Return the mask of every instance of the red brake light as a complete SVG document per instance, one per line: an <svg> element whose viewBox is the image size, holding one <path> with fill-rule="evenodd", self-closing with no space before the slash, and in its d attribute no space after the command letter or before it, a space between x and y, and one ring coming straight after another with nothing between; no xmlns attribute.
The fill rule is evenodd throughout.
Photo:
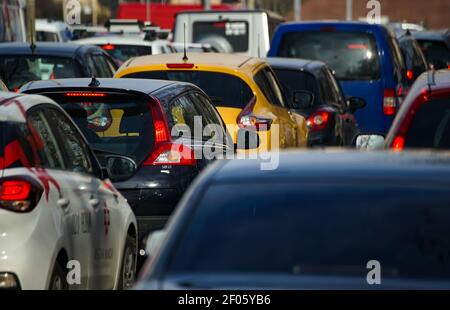
<svg viewBox="0 0 450 310"><path fill-rule="evenodd" d="M396 111L395 91L396 90L389 89L385 89L384 92L383 106L383 110L384 114L388 116L392 116L395 115Z"/></svg>
<svg viewBox="0 0 450 310"><path fill-rule="evenodd" d="M414 76L414 74L412 70L408 70L407 73L407 77L409 80L413 80Z"/></svg>
<svg viewBox="0 0 450 310"><path fill-rule="evenodd" d="M166 125L165 125L164 121L155 121L154 124L155 134L155 138L156 142L164 142L168 140L168 133L166 129Z"/></svg>
<svg viewBox="0 0 450 310"><path fill-rule="evenodd" d="M103 45L102 48L103 49L108 51L113 50L115 49L115 45L109 44L105 44L107 45Z"/></svg>
<svg viewBox="0 0 450 310"><path fill-rule="evenodd" d="M307 124L308 128L312 131L318 131L323 129L327 127L330 120L330 114L328 111L320 110L311 115L307 120Z"/></svg>
<svg viewBox="0 0 450 310"><path fill-rule="evenodd" d="M73 92L71 93L65 93L64 96L69 97L105 97L108 95L104 93L90 92Z"/></svg>
<svg viewBox="0 0 450 310"><path fill-rule="evenodd" d="M213 27L218 28L225 28L226 26L226 22L215 22L214 24L213 22Z"/></svg>
<svg viewBox="0 0 450 310"><path fill-rule="evenodd" d="M7 201L22 200L26 200L28 197L30 193L31 189L31 185L30 183L26 181L16 180L9 180L11 181L6 181L2 183L1 187L0 196L0 200Z"/></svg>
<svg viewBox="0 0 450 310"><path fill-rule="evenodd" d="M394 140L393 139L392 148L395 151L402 151L404 149L405 141L404 137L402 136L396 136Z"/></svg>
<svg viewBox="0 0 450 310"><path fill-rule="evenodd" d="M170 64L166 64L167 68L172 69L190 69L194 68L194 64L186 63L168 63Z"/></svg>
<svg viewBox="0 0 450 310"><path fill-rule="evenodd" d="M450 70L450 65L448 65L448 70Z"/></svg>
<svg viewBox="0 0 450 310"><path fill-rule="evenodd" d="M22 179L8 179L0 181L0 208L9 210L15 212L28 212L32 210L36 205L42 195L43 190L41 186L34 182Z"/></svg>
<svg viewBox="0 0 450 310"><path fill-rule="evenodd" d="M363 44L350 44L346 47L349 49L368 49L368 46Z"/></svg>

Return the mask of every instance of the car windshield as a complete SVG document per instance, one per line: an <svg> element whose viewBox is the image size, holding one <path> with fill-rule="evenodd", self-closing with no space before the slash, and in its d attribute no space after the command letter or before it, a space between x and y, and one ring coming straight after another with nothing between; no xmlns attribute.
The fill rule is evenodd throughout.
<svg viewBox="0 0 450 310"><path fill-rule="evenodd" d="M94 150L131 157L139 162L144 161L149 154L153 145L153 125L150 111L146 102L139 98L125 95L98 93L102 95L97 97L81 96L76 96L77 92L63 94L49 95L65 109L80 129Z"/></svg>
<svg viewBox="0 0 450 310"><path fill-rule="evenodd" d="M130 45L105 44L107 45L100 45L110 56L122 62L124 62L134 57L143 56L152 54L152 46Z"/></svg>
<svg viewBox="0 0 450 310"><path fill-rule="evenodd" d="M0 56L0 77L10 90L16 90L28 82L33 81L66 78L73 78L82 77L82 73L80 65L74 60L72 58L37 56L26 55L26 56L15 55L13 56Z"/></svg>
<svg viewBox="0 0 450 310"><path fill-rule="evenodd" d="M125 76L127 78L139 78L150 79L171 80L191 83L201 88L210 98L213 104L217 107L229 107L242 109L246 106L253 96L252 90L250 88L244 81L239 78L232 75L221 73L202 71L181 71L175 70L173 71L152 71L135 73Z"/></svg>
<svg viewBox="0 0 450 310"><path fill-rule="evenodd" d="M310 181L306 183L293 180L288 181L270 182L270 191L266 191L268 183L221 183L210 186L198 203L172 254L172 262L168 267L168 274L225 273L272 273L292 275L312 274L361 276L365 281L367 273L366 264L373 259L381 263L383 277L420 278L450 278L450 259L448 255L448 237L450 233L450 197L448 193L449 184L440 184L406 183L379 181L345 182Z"/></svg>
<svg viewBox="0 0 450 310"><path fill-rule="evenodd" d="M378 80L380 77L380 66L377 47L373 35L367 33L357 32L329 32L316 31L312 32L292 32L284 34L278 54L279 57L310 59L313 60L320 60L328 64L336 73L337 78L343 80Z"/></svg>
<svg viewBox="0 0 450 310"><path fill-rule="evenodd" d="M319 101L319 91L317 85L316 80L313 75L308 73L297 70L289 69L279 69L273 68L276 74L281 83L282 88L285 95L288 99L290 103L290 107L294 105L293 100L293 91L308 91L314 94L314 105L317 105Z"/></svg>
<svg viewBox="0 0 450 310"><path fill-rule="evenodd" d="M410 148L427 148L450 149L450 96L448 98L430 101L426 104L422 105L415 115L405 138L405 147Z"/></svg>
<svg viewBox="0 0 450 310"><path fill-rule="evenodd" d="M193 27L193 41L197 43L206 43L213 44L217 47L220 46L223 50L223 52L246 52L249 48L249 24L245 21L231 21L227 20L223 21L210 21L194 22Z"/></svg>
<svg viewBox="0 0 450 310"><path fill-rule="evenodd" d="M422 40L418 40L419 44L427 59L430 64L433 64L435 69L450 69L450 50L445 43L440 41Z"/></svg>

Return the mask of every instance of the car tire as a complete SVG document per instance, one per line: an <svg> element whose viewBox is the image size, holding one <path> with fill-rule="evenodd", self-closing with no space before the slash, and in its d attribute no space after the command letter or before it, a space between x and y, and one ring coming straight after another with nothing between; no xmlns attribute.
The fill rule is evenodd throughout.
<svg viewBox="0 0 450 310"><path fill-rule="evenodd" d="M68 285L66 277L66 273L62 267L59 262L56 262L52 272L52 275L50 281L49 290L68 290Z"/></svg>
<svg viewBox="0 0 450 310"><path fill-rule="evenodd" d="M126 290L132 288L135 282L136 274L136 267L137 257L136 242L134 238L130 236L127 236L123 253L120 274L118 289L122 290Z"/></svg>

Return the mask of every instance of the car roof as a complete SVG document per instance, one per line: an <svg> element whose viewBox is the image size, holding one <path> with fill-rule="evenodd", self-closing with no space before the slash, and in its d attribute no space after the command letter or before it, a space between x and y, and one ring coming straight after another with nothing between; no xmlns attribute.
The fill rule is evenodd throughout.
<svg viewBox="0 0 450 310"><path fill-rule="evenodd" d="M384 26L379 24L370 24L366 22L358 21L346 21L330 20L326 21L325 19L320 21L295 22L287 22L280 25L279 26L280 29L285 29L289 30L290 29L294 30L298 29L302 27L306 27L323 26L321 27L333 26L337 27L341 26L348 27L352 27L364 29L388 29Z"/></svg>
<svg viewBox="0 0 450 310"><path fill-rule="evenodd" d="M320 71L320 69L328 66L324 62L315 60L311 60L292 58L288 58L270 57L266 58L267 62L275 69L291 69L295 70L306 71L315 75Z"/></svg>
<svg viewBox="0 0 450 310"><path fill-rule="evenodd" d="M318 180L327 180L333 177L340 178L373 178L377 177L381 180L391 177L401 177L406 176L411 180L416 179L421 180L426 176L432 178L450 180L450 152L433 152L429 151L393 153L389 152L363 152L332 149L323 151L295 151L279 152L279 166L274 170L261 170L263 160L232 160L224 162L211 172L211 178L213 182L241 182L251 183L269 179L273 182L273 179L291 179L308 181L314 178Z"/></svg>
<svg viewBox="0 0 450 310"><path fill-rule="evenodd" d="M181 11L176 13L175 16L179 15L190 14L206 14L210 15L219 14L247 14L264 13L268 14L271 18L276 18L282 20L283 20L283 17L273 11L261 9L253 9L251 10L212 10L208 11L198 10L189 10Z"/></svg>
<svg viewBox="0 0 450 310"><path fill-rule="evenodd" d="M413 36L420 40L428 40L445 41L445 38L448 33L448 31L446 30L442 30L440 31L420 31L412 32Z"/></svg>
<svg viewBox="0 0 450 310"><path fill-rule="evenodd" d="M29 43L0 43L0 55L26 55L57 56L71 57L83 50L89 48L99 48L94 46L86 45L85 46L71 43L65 43L35 42L35 48L32 52L32 50Z"/></svg>
<svg viewBox="0 0 450 310"><path fill-rule="evenodd" d="M131 79L101 78L96 79L100 84L95 88L91 89L115 89L138 92L146 94L152 94L161 89L167 87L174 85L189 85L198 88L191 84L187 83L163 80L141 79ZM89 84L92 82L92 78L77 78L75 79L63 79L35 81L27 83L21 88L21 92L35 92L42 89L77 88L89 88Z"/></svg>
<svg viewBox="0 0 450 310"><path fill-rule="evenodd" d="M243 70L256 67L265 63L263 59L242 55L219 53L188 53L188 63L191 63L199 65L205 65L226 68L239 69ZM121 71L133 67L143 67L171 63L182 63L183 53L175 53L171 54L166 54L143 56L134 58L124 64L118 71Z"/></svg>
<svg viewBox="0 0 450 310"><path fill-rule="evenodd" d="M442 69L443 70L434 71L434 80L434 84L430 85L431 91L446 90L450 91L450 70ZM407 99L411 96L415 98L422 92L424 88L429 88L428 81L429 83L429 75L433 73L433 71L428 71L421 74L416 80L407 98ZM408 100L404 100L407 102Z"/></svg>

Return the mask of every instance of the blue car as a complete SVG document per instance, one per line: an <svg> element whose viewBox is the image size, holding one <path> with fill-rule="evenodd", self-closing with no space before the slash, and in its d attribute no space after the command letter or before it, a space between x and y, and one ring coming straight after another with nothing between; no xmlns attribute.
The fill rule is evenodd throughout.
<svg viewBox="0 0 450 310"><path fill-rule="evenodd" d="M324 61L334 70L346 96L363 98L367 103L366 107L357 111L355 115L360 126L362 132L376 132L385 133L389 130L397 110L403 99L407 83L406 78L406 70L399 45L393 34L384 26L358 22L307 22L303 23L286 23L279 26L276 30L268 56L273 57L298 58Z"/></svg>

